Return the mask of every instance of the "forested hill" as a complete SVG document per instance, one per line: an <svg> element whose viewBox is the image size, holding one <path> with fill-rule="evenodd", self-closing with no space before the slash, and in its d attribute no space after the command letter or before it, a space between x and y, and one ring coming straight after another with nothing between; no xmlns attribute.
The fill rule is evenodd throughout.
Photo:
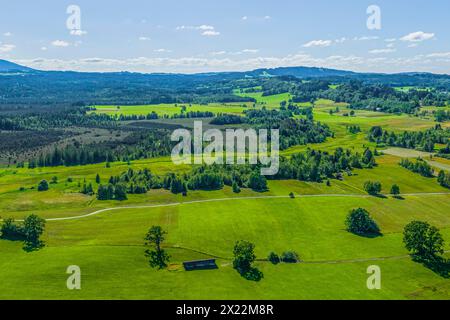
<svg viewBox="0 0 450 320"><path fill-rule="evenodd" d="M0 72L25 72L34 71L33 69L14 63L5 60L1 60L0 58Z"/></svg>
<svg viewBox="0 0 450 320"><path fill-rule="evenodd" d="M322 79L336 84L357 80L363 83L374 84L382 84L390 86L412 86L431 87L442 90L450 91L450 75L440 75L425 73L382 74L359 73L331 69L304 67L290 67L270 69L261 69L245 72L227 72L188 74L148 74L124 72L108 73L65 72L59 71L39 71L0 59L0 106L14 106L26 104L58 104L62 103L105 104L124 104L192 103L229 102L249 102L250 98L241 97L233 94L233 90L240 87L240 81L252 79L255 85L266 79L279 78L294 82L302 80L313 80Z"/></svg>

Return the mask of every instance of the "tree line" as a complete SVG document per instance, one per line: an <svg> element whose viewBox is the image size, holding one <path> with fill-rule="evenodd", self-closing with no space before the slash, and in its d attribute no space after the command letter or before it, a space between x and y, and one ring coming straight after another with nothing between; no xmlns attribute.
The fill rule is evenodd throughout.
<svg viewBox="0 0 450 320"><path fill-rule="evenodd" d="M378 126L372 127L368 134L368 138L371 142L375 142L378 144L384 144L390 146L421 150L428 152L434 152L436 144L448 144L450 137L450 128L443 129L440 125L436 125L434 128L423 131L406 131L399 134L385 130Z"/></svg>

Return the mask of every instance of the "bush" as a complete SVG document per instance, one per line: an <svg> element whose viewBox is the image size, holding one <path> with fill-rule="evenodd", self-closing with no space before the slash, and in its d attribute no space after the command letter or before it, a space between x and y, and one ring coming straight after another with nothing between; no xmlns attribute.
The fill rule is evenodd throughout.
<svg viewBox="0 0 450 320"><path fill-rule="evenodd" d="M7 218L9 219L5 219L0 230L0 234L1 238L9 240L23 240L24 236L23 228L20 226L16 225L14 219L12 218Z"/></svg>
<svg viewBox="0 0 450 320"><path fill-rule="evenodd" d="M42 180L38 185L38 191L41 192L49 190L49 185L47 181L46 180Z"/></svg>
<svg viewBox="0 0 450 320"><path fill-rule="evenodd" d="M286 251L288 252L284 252L281 257L281 260L286 263L296 263L300 261L299 257L297 253L292 251Z"/></svg>
<svg viewBox="0 0 450 320"><path fill-rule="evenodd" d="M280 257L275 252L271 252L268 257L268 259L271 263L275 265L280 263L281 261Z"/></svg>
<svg viewBox="0 0 450 320"><path fill-rule="evenodd" d="M372 195L376 195L380 194L381 190L382 190L382 186L380 182L376 182L368 181L364 183L364 189L368 194Z"/></svg>
<svg viewBox="0 0 450 320"><path fill-rule="evenodd" d="M248 184L251 189L258 192L263 192L268 190L267 186L267 182L266 178L257 172L254 172L250 175Z"/></svg>
<svg viewBox="0 0 450 320"><path fill-rule="evenodd" d="M370 216L368 212L365 209L359 208L358 209L352 210L347 217L346 222L347 230L352 233L359 235L376 235L380 234L380 230L378 226L374 220Z"/></svg>
<svg viewBox="0 0 450 320"><path fill-rule="evenodd" d="M400 187L398 185L394 184L391 189L390 193L392 194L390 195L396 196L400 195Z"/></svg>

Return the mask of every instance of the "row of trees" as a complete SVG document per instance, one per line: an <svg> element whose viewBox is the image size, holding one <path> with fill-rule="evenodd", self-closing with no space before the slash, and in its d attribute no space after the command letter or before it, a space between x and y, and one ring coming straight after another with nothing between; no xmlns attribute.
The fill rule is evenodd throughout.
<svg viewBox="0 0 450 320"><path fill-rule="evenodd" d="M258 192L268 191L267 178L261 175L259 166L251 165L216 165L208 166L204 165L195 167L188 173L182 174L168 173L162 178L153 174L147 169L136 171L131 168L119 175L110 177L108 183L98 186L97 196L98 200L127 200L126 194L143 194L152 189L159 189L163 188L175 194L187 195L189 190L219 190L226 186L232 187L234 193L238 193L244 188L248 188ZM295 154L290 158L281 157L279 171L277 175L269 177L269 179L296 179L302 181L321 182L325 179L342 179L342 174L356 168L373 168L376 164L374 152L367 148L363 154L353 153L349 150L338 148L332 154L325 152L309 149L303 153ZM84 183L82 193L87 194L92 194L92 185Z"/></svg>
<svg viewBox="0 0 450 320"><path fill-rule="evenodd" d="M303 110L293 106L289 108L281 108L280 110L254 109L246 110L243 117L234 115L221 115L212 120L212 124L218 125L243 124L247 124L256 130L261 129L279 129L280 133L280 149L283 150L295 145L303 145L311 143L322 143L329 137L334 135L328 126L319 122L314 122L312 118L312 109L307 109ZM303 114L307 116L307 119L294 119L293 116L297 114Z"/></svg>
<svg viewBox="0 0 450 320"><path fill-rule="evenodd" d="M220 190L226 185L232 187L235 193L239 193L242 188L249 188L258 192L263 192L268 190L266 178L260 174L260 170L258 166L252 166L248 165L238 166L219 165L207 166L205 165L192 168L191 172L180 175L173 173L168 173L162 178L153 174L147 169L136 171L131 168L117 176L111 176L106 184L100 184L100 178L97 174L97 182L98 186L97 195L97 200L127 200L127 194L143 194L152 189L159 189L163 188L170 191L175 194L180 194L187 195L189 190ZM82 193L87 194L92 194L92 184L85 184L83 184Z"/></svg>
<svg viewBox="0 0 450 320"><path fill-rule="evenodd" d="M367 148L363 154L357 153L353 153L349 150L345 150L342 148L338 148L332 153L309 149L303 153L295 154L290 158L280 157L280 166L278 174L272 178L279 179L297 179L302 181L321 182L325 179L333 179L331 178L342 179L342 172L351 172L352 169L373 168L376 164L374 152Z"/></svg>
<svg viewBox="0 0 450 320"><path fill-rule="evenodd" d="M111 115L111 119L118 121L138 121L147 120L168 119L179 119L202 118L211 118L215 116L214 112L206 111L187 111L183 108L180 113L175 114L171 115L166 114L162 115L162 116L155 112L154 111L146 115L126 115L122 114L118 115Z"/></svg>
<svg viewBox="0 0 450 320"><path fill-rule="evenodd" d="M438 182L441 186L446 188L450 188L450 173L446 172L442 170L441 170L438 175Z"/></svg>
<svg viewBox="0 0 450 320"><path fill-rule="evenodd" d="M415 173L417 173L424 177L426 177L430 178L434 176L434 171L432 167L425 161L424 160L419 158L415 161L412 161L408 159L402 159L399 165Z"/></svg>
<svg viewBox="0 0 450 320"><path fill-rule="evenodd" d="M384 130L378 126L371 128L368 135L369 140L375 143L411 149L416 149L434 153L435 148L435 144L448 144L450 137L450 129L443 129L440 125L436 125L434 128L424 131L406 131L400 134L398 134Z"/></svg>

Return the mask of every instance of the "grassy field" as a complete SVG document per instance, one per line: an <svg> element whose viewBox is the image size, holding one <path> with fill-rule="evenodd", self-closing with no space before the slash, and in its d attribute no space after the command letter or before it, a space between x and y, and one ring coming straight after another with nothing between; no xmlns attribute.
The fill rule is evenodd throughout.
<svg viewBox="0 0 450 320"><path fill-rule="evenodd" d="M205 105L195 104L167 104L149 105L127 106L115 106L111 105L93 106L96 110L92 112L114 116L118 116L122 115L127 116L133 115L140 116L145 116L153 112L157 113L160 117L178 115L182 113L182 106L186 106L186 112L194 112L198 111L207 112L211 112L215 114L225 113L232 114L241 114L246 110L253 107L253 103L249 102L245 103L246 102L237 103L213 103ZM257 102L254 107L258 108L265 107L269 109L279 108L282 101L288 101L290 97L289 93L262 97L262 93L249 93L241 94L237 92L235 93L241 96L255 98Z"/></svg>
<svg viewBox="0 0 450 320"><path fill-rule="evenodd" d="M246 103L236 104L213 104L203 105L195 104L191 105L187 104L177 104L179 105L171 104L148 105L134 106L94 106L95 110L94 112L101 114L116 115L118 116L123 115L128 116L132 115L141 116L141 115L146 116L154 112L161 116L170 116L182 114L182 106L186 106L186 112L195 112L199 111L206 112L211 112L215 114L223 113L238 114L242 114L247 108L242 106ZM249 107L253 104L250 103L245 104Z"/></svg>
<svg viewBox="0 0 450 320"><path fill-rule="evenodd" d="M288 93L284 93L275 95L267 96L263 96L263 92L251 93L243 93L235 92L236 95L245 97L249 97L254 98L257 102L257 106L264 106L268 109L276 109L280 107L280 103L283 101L287 102L291 99L291 95Z"/></svg>
<svg viewBox="0 0 450 320"><path fill-rule="evenodd" d="M0 217L21 219L32 212L48 219L44 238L47 247L29 254L22 249L22 243L0 240L0 299L342 299L450 299L450 285L449 280L422 265L411 261L402 242L402 230L411 220L425 220L440 228L446 242L446 250L450 250L450 192L438 184L436 178L425 178L398 166L402 157L416 156L402 150L377 157L378 166L374 169L356 170L342 181L332 180L330 185L297 181L269 181L269 191L261 194L246 189L236 196L229 187L216 191L192 191L185 197L162 190L153 190L143 195L130 195L127 201L99 201L94 197L79 194L81 183L93 183L96 190L95 176L99 173L102 182L131 168L136 169L147 168L161 176L168 172L184 172L191 169L187 166L174 166L169 158L162 158L134 161L129 165L125 163L112 163L110 169L103 164L67 168L63 167L33 169L0 167ZM336 135L320 145L298 146L282 152L286 156L312 148L331 151L339 147L362 151L368 146L375 147L366 140L367 131L376 124L393 131L428 129L436 125L432 120L357 110L355 117L346 117L347 105L319 99L315 104L314 114L316 119L329 125ZM171 256L171 264L167 270L157 271L149 267L144 254L143 238L151 225L160 225L169 232L165 246ZM232 252L235 242L242 239L255 242L258 260L256 266L265 276L260 282L245 281L232 267ZM367 209L380 226L383 235L375 238L358 237L345 231L344 220L349 211L361 207ZM179 106L162 106L98 107L98 112L146 115L153 111L163 114L177 114ZM380 181L386 195L393 184L399 184L404 199L370 197L363 190L363 185L367 180ZM184 272L182 261L215 257L219 268L211 271ZM298 252L303 263L273 265L265 260L271 250L280 253L290 250ZM79 265L82 271L82 291L69 291L66 287L68 265ZM382 290L367 290L367 267L378 264L382 271ZM289 99L287 95L263 97L258 93L253 95L258 100L257 107L277 108L281 101ZM188 108L212 109L240 113L244 108L237 105L188 106ZM48 192L38 192L35 187L43 179L51 180L56 175L58 184L51 184ZM351 135L347 130L348 125L359 125L364 132ZM112 209L95 215L83 216L103 209ZM296 195L295 199L288 198L291 191ZM432 159L444 164L444 159ZM54 220L68 217L72 220Z"/></svg>
<svg viewBox="0 0 450 320"><path fill-rule="evenodd" d="M187 204L174 207L151 209L126 209L84 219L61 222L48 222L46 237L47 247L40 251L28 254L22 251L19 243L0 241L2 273L0 277L3 289L0 298L33 298L162 299L297 299L328 298L339 299L432 298L447 299L449 290L448 281L406 257L399 232L404 224L415 218L424 218L442 227L449 226L448 207L442 208L438 203L449 203L450 196L436 196L424 199L413 196L404 200L369 198L334 198L260 199L219 202L212 204ZM264 279L257 283L244 280L230 267L232 247L236 239L247 239L255 243L257 256L264 259L270 251L296 250L305 262L301 264L273 266L264 261L256 264L264 274ZM156 271L148 267L143 254L142 240L147 228L154 224L162 225L170 233L166 245L172 257L172 264L167 271ZM384 236L373 239L356 237L344 231L343 221L348 210L360 206L368 208L382 228ZM218 256L219 270L190 273L182 271L181 261ZM75 264L82 268L83 286L81 291L72 292L65 289L66 267ZM367 267L374 264L382 267L383 289L377 292L369 291L365 285ZM449 229L443 230L445 238L450 239ZM411 214L410 205L418 210ZM245 206L245 215L240 209ZM392 258L371 260L384 257Z"/></svg>
<svg viewBox="0 0 450 320"><path fill-rule="evenodd" d="M446 189L439 186L435 179L427 179L398 167L399 157L388 155L377 158L380 166L372 170L359 170L342 181L333 181L331 185L293 181L269 181L270 191L262 195L246 190L234 201L224 200L234 196L230 189L210 192L192 192L185 198L162 191L152 191L145 195L135 196L124 202L101 202L77 193L77 180L93 181L97 171L103 177L125 171L128 165L118 163L109 168L99 165L72 168L30 169L2 169L1 174L0 215L20 218L29 213L36 213L47 218L77 216L108 207L181 203L157 208L124 208L85 218L65 221L48 221L44 238L48 246L38 252L24 253L19 242L0 241L1 254L0 259L2 291L0 298L83 299L87 298L108 299L309 299L319 298L348 299L418 299L427 298L447 299L450 291L448 281L419 264L410 261L403 246L401 232L405 224L415 219L426 220L441 228L448 245L450 238L450 194L420 194L423 193L446 193ZM244 280L231 267L232 246L237 239L246 239L255 242L257 257L264 259L270 251L282 252L288 250L296 250L303 260L303 264L274 266L262 260L255 265L264 273L264 279L257 283ZM157 271L149 268L143 254L143 237L147 229L154 224L163 226L169 233L166 246L172 256L171 265L167 271ZM344 231L344 219L349 210L362 206L369 211L382 228L383 236L373 239L357 237ZM420 193L406 196L402 199L368 197L361 189L365 180L380 180L386 193L392 183L398 183L403 193ZM191 273L182 271L181 261L211 257L218 257L219 270ZM73 264L81 266L84 286L81 291L73 292L65 289L66 267ZM374 264L379 265L383 273L383 289L376 292L365 289L367 267ZM60 183L51 186L51 191L42 193L30 189L21 194L16 187L20 185L32 185L47 177L58 176ZM148 167L159 173L173 169L167 158L132 163L133 168ZM280 198L246 199L246 197L284 196ZM63 181L70 175L74 179L73 186ZM298 194L295 200L287 198L289 191ZM184 203L195 200L207 200L212 202Z"/></svg>

